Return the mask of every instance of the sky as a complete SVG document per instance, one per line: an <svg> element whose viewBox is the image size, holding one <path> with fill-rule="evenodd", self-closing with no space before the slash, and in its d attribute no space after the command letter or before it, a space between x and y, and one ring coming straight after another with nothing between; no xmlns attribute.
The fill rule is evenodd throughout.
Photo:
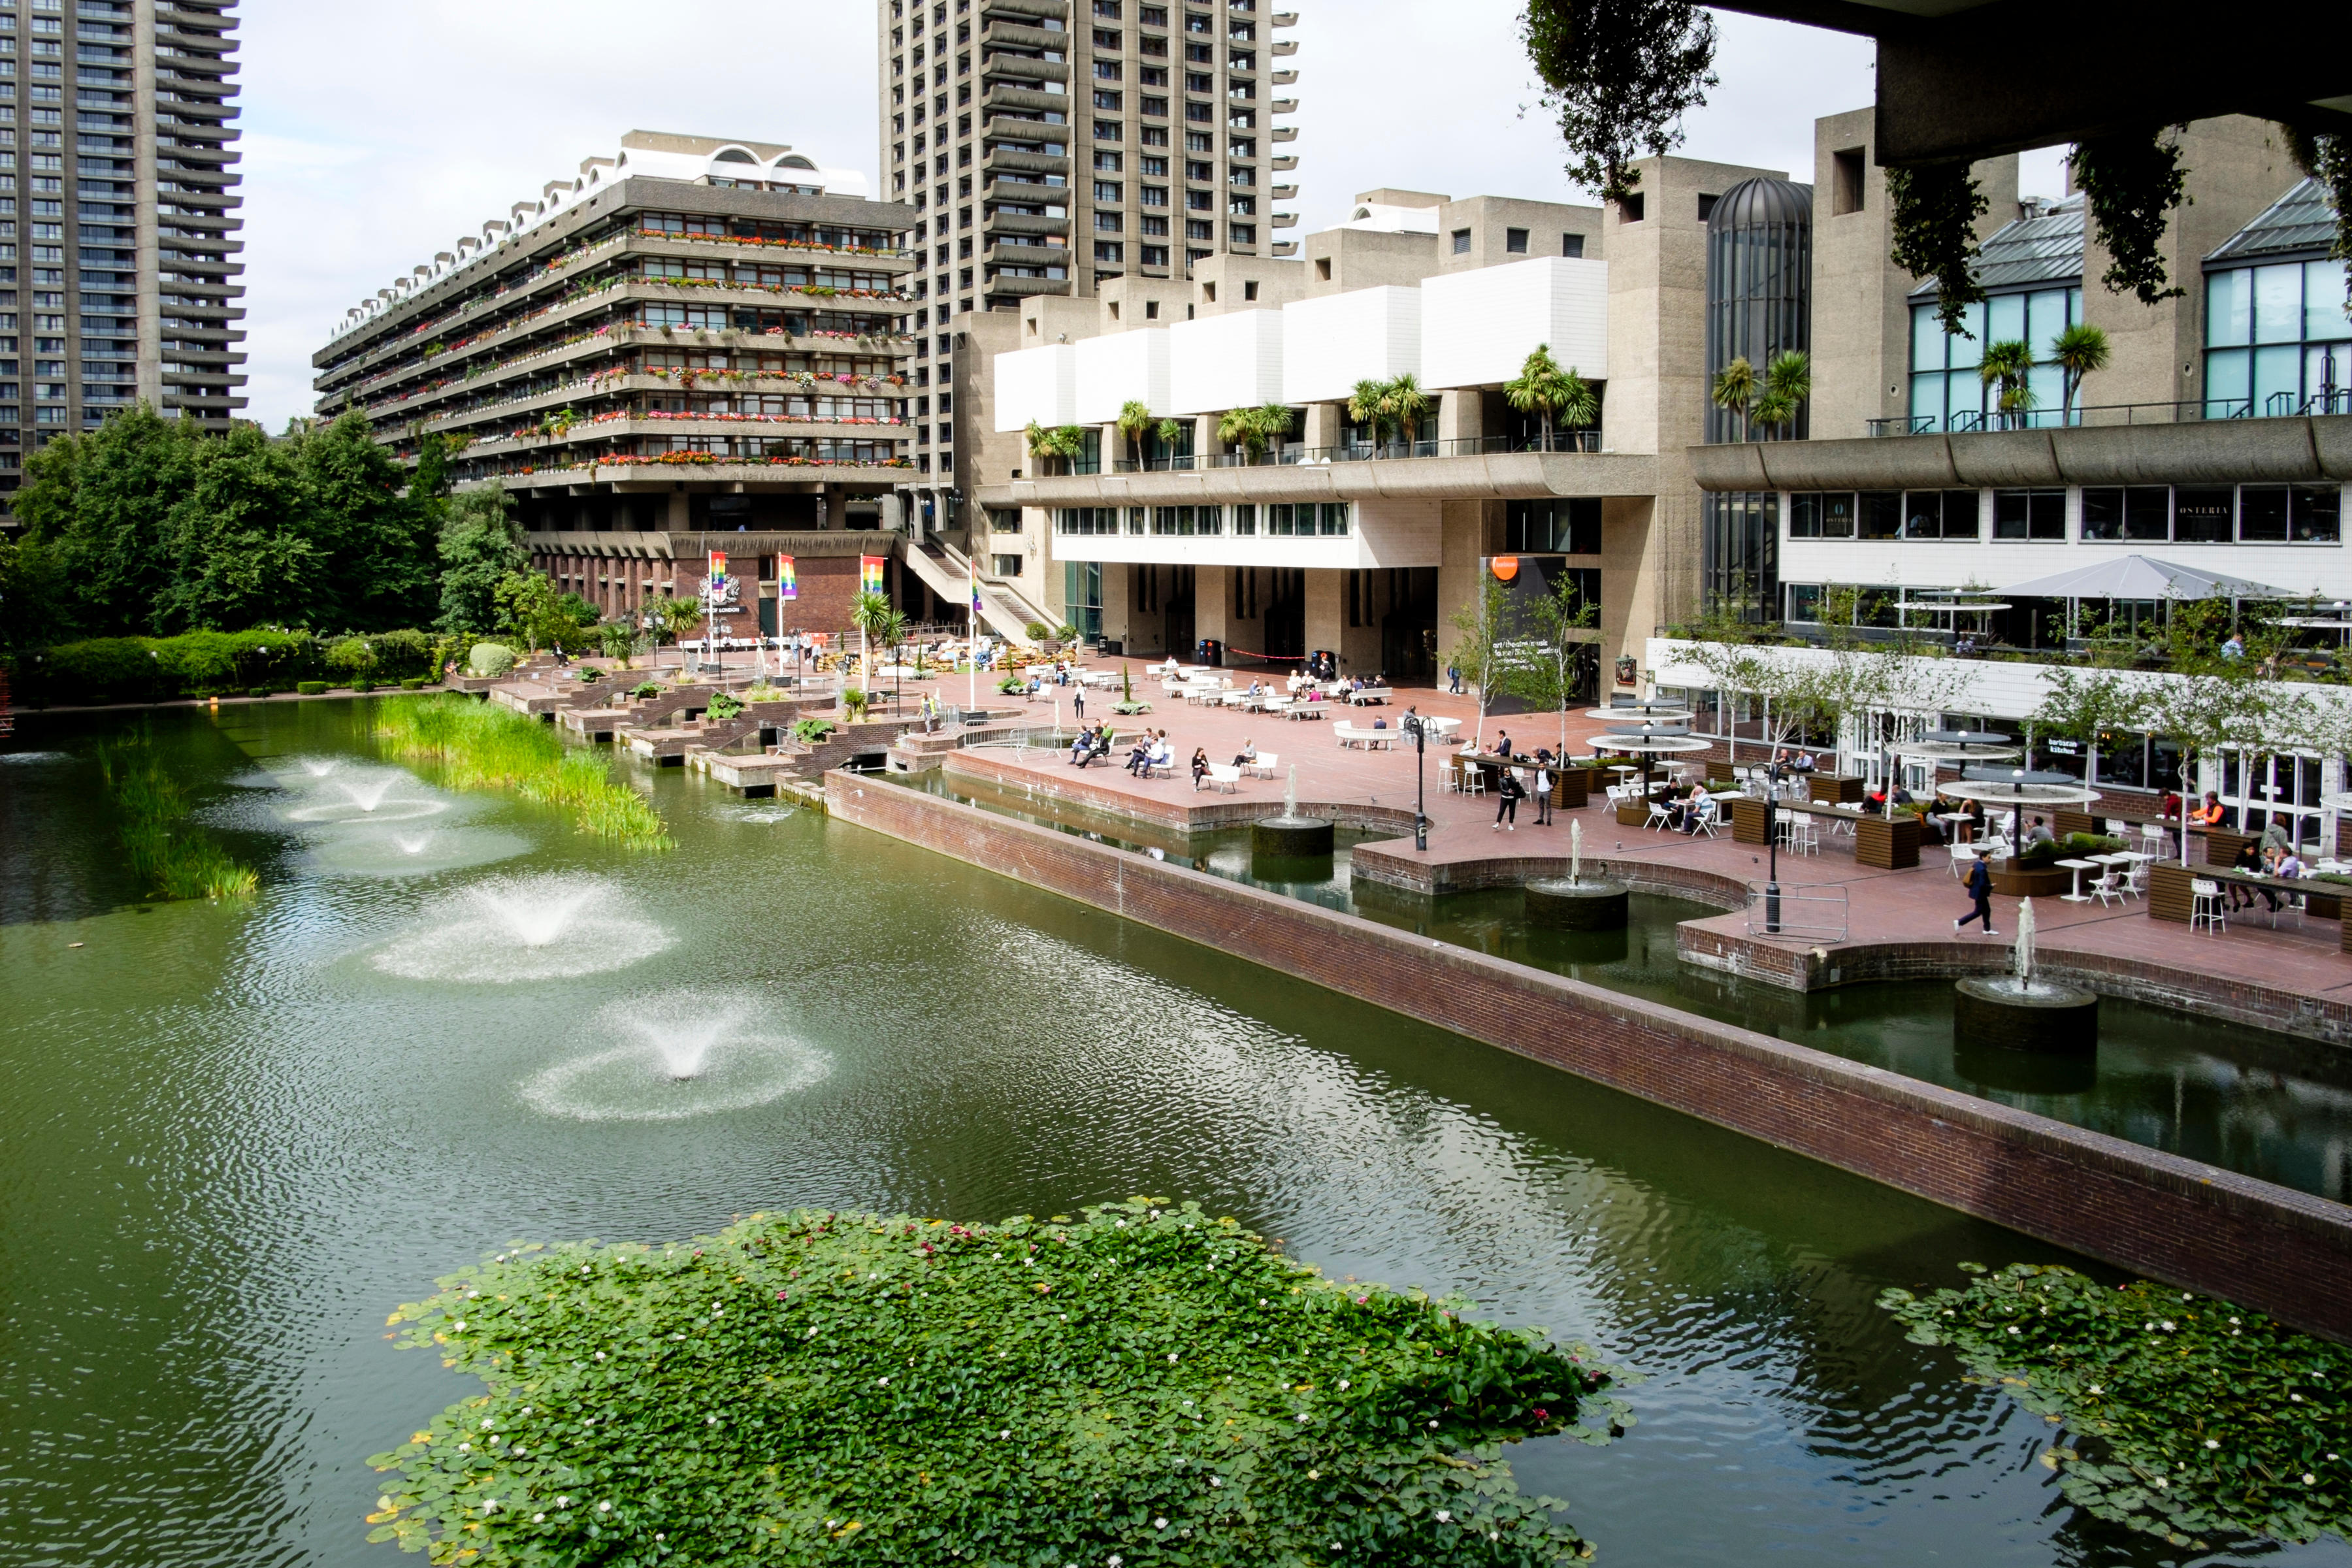
<svg viewBox="0 0 2352 1568"><path fill-rule="evenodd" d="M312 407L310 361L349 307L597 154L635 128L791 144L824 166L863 168L878 187L875 0L665 0L652 26L641 0L426 0L367 10L313 0L243 0L242 126L250 415L273 432ZM1517 37L1517 6L1492 0L1431 7L1424 0L1281 0L1298 13L1297 69L1299 234L1340 222L1356 192L1379 187L1586 201L1559 171L1563 159ZM1812 120L1873 101L1871 45L1842 35L1719 12L1718 86L1685 124L1687 155L1810 176ZM2055 152L2025 155L2024 193L2059 194Z"/></svg>

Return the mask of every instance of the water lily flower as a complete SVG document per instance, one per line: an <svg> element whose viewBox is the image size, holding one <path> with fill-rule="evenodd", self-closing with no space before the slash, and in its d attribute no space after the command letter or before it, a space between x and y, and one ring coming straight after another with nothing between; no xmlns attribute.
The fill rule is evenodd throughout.
<svg viewBox="0 0 2352 1568"><path fill-rule="evenodd" d="M543 1511L534 1513L532 1517L534 1522L544 1522L546 1515Z"/></svg>
<svg viewBox="0 0 2352 1568"><path fill-rule="evenodd" d="M1158 1517L1153 1520L1154 1528L1164 1531L1168 1526L1169 1521L1164 1517Z"/></svg>
<svg viewBox="0 0 2352 1568"><path fill-rule="evenodd" d="M2103 1393L2102 1385L2093 1384L2088 1387L2087 1392L2095 1396Z"/></svg>
<svg viewBox="0 0 2352 1568"><path fill-rule="evenodd" d="M2170 1321L2165 1321L2160 1325L2163 1331L2174 1331L2175 1328L2174 1322Z"/></svg>
<svg viewBox="0 0 2352 1568"><path fill-rule="evenodd" d="M1213 1488L1221 1488L1223 1484L1222 1477L1212 1476L1210 1483Z"/></svg>
<svg viewBox="0 0 2352 1568"><path fill-rule="evenodd" d="M1340 1380L1337 1385L1338 1389L1344 1392L1349 1388L1350 1384L1348 1380Z"/></svg>
<svg viewBox="0 0 2352 1568"><path fill-rule="evenodd" d="M2221 1446L2217 1439L2209 1438L2204 1441L2204 1447L2208 1449L2218 1449Z"/></svg>
<svg viewBox="0 0 2352 1568"><path fill-rule="evenodd" d="M1441 1522L1449 1522L1453 1520L1450 1510L1442 1509L1435 1511L1434 1518Z"/></svg>
<svg viewBox="0 0 2352 1568"><path fill-rule="evenodd" d="M556 1501L558 1510L568 1509L570 1500L567 1496L559 1496Z"/></svg>
<svg viewBox="0 0 2352 1568"><path fill-rule="evenodd" d="M598 1503L598 1512L610 1512L612 1506L611 1502L608 1500Z"/></svg>
<svg viewBox="0 0 2352 1568"><path fill-rule="evenodd" d="M2301 1478L2302 1483L2307 1486L2315 1483L2316 1477L2311 1473L2305 1473Z"/></svg>
<svg viewBox="0 0 2352 1568"><path fill-rule="evenodd" d="M467 1326L464 1321L458 1321L452 1325L457 1331L463 1331Z"/></svg>

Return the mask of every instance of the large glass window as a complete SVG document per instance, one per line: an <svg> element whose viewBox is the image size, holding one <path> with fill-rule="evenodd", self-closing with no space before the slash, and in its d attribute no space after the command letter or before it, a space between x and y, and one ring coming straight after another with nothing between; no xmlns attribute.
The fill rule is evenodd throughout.
<svg viewBox="0 0 2352 1568"><path fill-rule="evenodd" d="M1597 497L1540 500L1515 500L1507 503L1505 547L1509 552L1528 553L1600 554L1601 548L1601 502Z"/></svg>
<svg viewBox="0 0 2352 1568"><path fill-rule="evenodd" d="M2346 263L2320 260L2226 268L2206 276L2205 416L2215 418L2352 412L2352 320L2345 316Z"/></svg>
<svg viewBox="0 0 2352 1568"><path fill-rule="evenodd" d="M1085 638L1099 638L1102 629L1102 563L1090 562L1066 562L1065 588L1065 616Z"/></svg>
<svg viewBox="0 0 2352 1568"><path fill-rule="evenodd" d="M1994 493L1994 539L2003 541L2063 541L2065 537L2065 491L2058 489L2035 490L1999 490Z"/></svg>
<svg viewBox="0 0 2352 1568"><path fill-rule="evenodd" d="M2082 491L2082 539L2094 542L2283 543L2336 544L2340 542L2341 489L2336 485L2297 485L2086 487ZM2016 537L2000 532L2000 497L2025 492L2000 492L1997 499L1996 537Z"/></svg>
<svg viewBox="0 0 2352 1568"><path fill-rule="evenodd" d="M1913 306L1909 409L1916 433L2011 427L2038 427L2078 422L2079 415L2067 405L2065 376L2052 359L2058 335L2082 320L2082 289L2070 286L2000 293L1969 308L1966 320L1968 335L1946 334L1932 303ZM2002 416L1998 387L1986 385L1979 370L1985 344L2015 341L2027 342L2035 362L2028 376L2029 405Z"/></svg>

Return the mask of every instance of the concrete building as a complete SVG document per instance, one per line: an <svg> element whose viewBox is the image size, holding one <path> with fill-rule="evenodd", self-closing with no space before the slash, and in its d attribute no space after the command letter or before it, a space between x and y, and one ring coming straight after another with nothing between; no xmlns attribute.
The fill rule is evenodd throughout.
<svg viewBox="0 0 2352 1568"><path fill-rule="evenodd" d="M88 429L138 399L220 429L245 405L240 198L235 194L236 20L233 0L161 0L152 7L114 0L14 0L0 6L0 55L24 60L0 79L0 189L8 198L0 228L0 505L20 483L23 452L60 434Z"/></svg>
<svg viewBox="0 0 2352 1568"><path fill-rule="evenodd" d="M916 258L899 243L915 216L906 205L869 199L863 174L824 168L785 145L633 131L612 157L591 157L354 308L314 361L320 416L362 411L383 442L412 458L427 435L446 437L457 484L499 480L518 500L535 559L563 586L619 615L655 596L698 592L708 551L723 550L743 591L733 634L845 627L861 555L898 556L880 531L897 525L907 469L908 341L899 329ZM929 602L893 583L919 613Z"/></svg>
<svg viewBox="0 0 2352 1568"><path fill-rule="evenodd" d="M1214 258L1292 256L1297 244L1276 237L1296 224L1295 126L1296 40L1279 37L1297 17L1248 0L883 0L877 4L880 132L887 195L916 209L911 243L923 263L914 280L916 505L933 528L962 527L960 508L978 481L953 438L970 427L957 417L958 379L966 353L987 353L992 341L962 342L986 311L1012 311L1031 298L1095 299L1123 285L1182 299L1192 270Z"/></svg>

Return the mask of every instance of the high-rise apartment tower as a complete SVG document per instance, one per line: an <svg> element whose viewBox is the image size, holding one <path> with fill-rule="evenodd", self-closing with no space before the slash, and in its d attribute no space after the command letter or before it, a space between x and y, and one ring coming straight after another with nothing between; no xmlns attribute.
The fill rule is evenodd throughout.
<svg viewBox="0 0 2352 1568"><path fill-rule="evenodd" d="M138 399L221 429L244 406L239 197L236 195L234 0L0 0L0 500L19 483L24 451L62 432L89 429Z"/></svg>
<svg viewBox="0 0 2352 1568"><path fill-rule="evenodd" d="M1118 279L1166 279L1181 291L1192 263L1213 255L1291 256L1297 247L1275 236L1296 224L1295 158L1292 86L1295 13L1235 0L878 0L882 196L914 206L919 221L908 242L925 258L915 282L917 481L934 526L950 527L955 481L952 355L960 314L1015 308L1034 294L1096 295Z"/></svg>

